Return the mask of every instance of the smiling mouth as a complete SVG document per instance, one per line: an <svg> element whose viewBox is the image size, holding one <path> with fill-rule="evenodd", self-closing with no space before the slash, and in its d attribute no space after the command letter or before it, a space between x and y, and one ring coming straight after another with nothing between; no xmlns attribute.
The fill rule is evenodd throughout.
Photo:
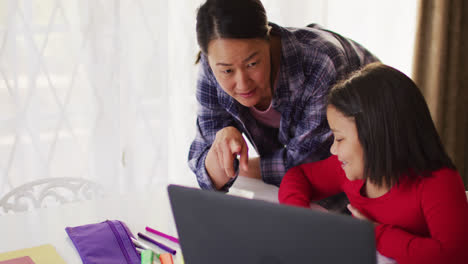
<svg viewBox="0 0 468 264"><path fill-rule="evenodd" d="M247 98L252 97L255 93L256 89L251 90L250 92L246 93L239 93L239 97L240 96L244 98Z"/></svg>

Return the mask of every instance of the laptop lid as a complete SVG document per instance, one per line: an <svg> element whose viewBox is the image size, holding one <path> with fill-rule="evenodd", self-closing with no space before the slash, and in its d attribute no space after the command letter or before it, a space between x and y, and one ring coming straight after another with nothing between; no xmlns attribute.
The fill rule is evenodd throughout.
<svg viewBox="0 0 468 264"><path fill-rule="evenodd" d="M257 200L253 200L227 195L219 192L202 190L174 185L168 185L168 192L185 262L189 264L270 264L295 263L334 264L351 263L372 264L376 263L376 253L374 232L371 224L348 216L316 211L308 209L283 205Z"/></svg>

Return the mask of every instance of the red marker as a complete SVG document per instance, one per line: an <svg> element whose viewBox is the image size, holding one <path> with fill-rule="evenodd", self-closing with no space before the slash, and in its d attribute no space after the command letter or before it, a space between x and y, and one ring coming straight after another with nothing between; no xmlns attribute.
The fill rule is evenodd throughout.
<svg viewBox="0 0 468 264"><path fill-rule="evenodd" d="M161 264L173 264L173 262L172 255L169 253L164 253L159 255L159 259L161 262Z"/></svg>

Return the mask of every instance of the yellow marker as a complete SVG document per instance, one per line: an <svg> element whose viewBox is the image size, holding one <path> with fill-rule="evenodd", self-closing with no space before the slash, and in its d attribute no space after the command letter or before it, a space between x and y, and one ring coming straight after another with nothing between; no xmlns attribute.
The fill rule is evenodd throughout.
<svg viewBox="0 0 468 264"><path fill-rule="evenodd" d="M182 254L183 253L180 253L181 263L181 264L185 264L184 258Z"/></svg>

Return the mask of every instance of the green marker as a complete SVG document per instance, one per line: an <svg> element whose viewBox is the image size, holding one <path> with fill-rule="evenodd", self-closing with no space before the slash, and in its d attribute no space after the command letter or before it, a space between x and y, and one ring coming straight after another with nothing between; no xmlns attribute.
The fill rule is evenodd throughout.
<svg viewBox="0 0 468 264"><path fill-rule="evenodd" d="M153 251L148 249L141 251L141 264L153 264L153 257L154 259Z"/></svg>

